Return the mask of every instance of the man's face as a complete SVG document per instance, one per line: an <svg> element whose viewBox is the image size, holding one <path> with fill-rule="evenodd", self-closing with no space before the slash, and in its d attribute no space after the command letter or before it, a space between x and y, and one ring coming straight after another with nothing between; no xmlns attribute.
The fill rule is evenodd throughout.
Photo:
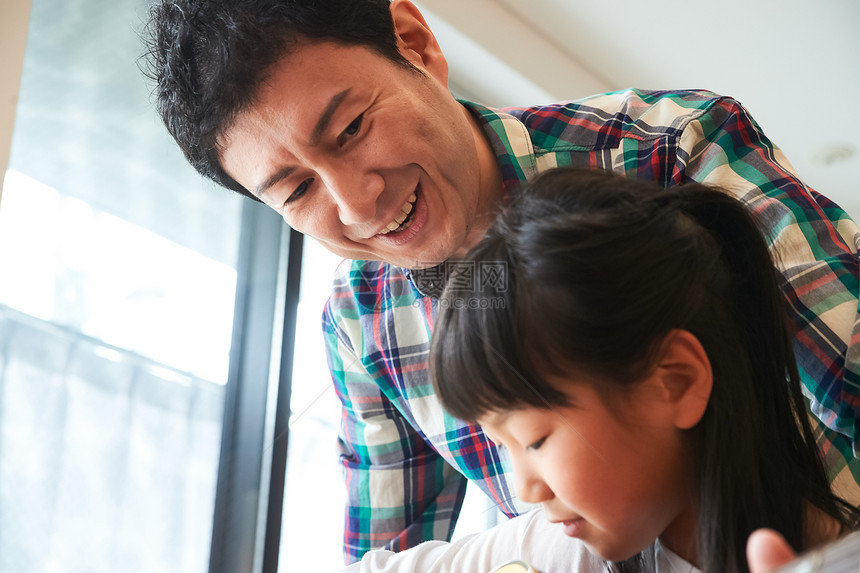
<svg viewBox="0 0 860 573"><path fill-rule="evenodd" d="M277 63L252 106L241 114L221 140L221 163L228 174L278 212L291 227L314 238L336 254L353 259L381 260L409 268L427 267L462 253L482 235L498 191L497 168L486 141L463 107L453 99L444 82L422 65L422 58L410 49L402 51L424 74L399 65L366 48L317 41L302 46Z"/></svg>

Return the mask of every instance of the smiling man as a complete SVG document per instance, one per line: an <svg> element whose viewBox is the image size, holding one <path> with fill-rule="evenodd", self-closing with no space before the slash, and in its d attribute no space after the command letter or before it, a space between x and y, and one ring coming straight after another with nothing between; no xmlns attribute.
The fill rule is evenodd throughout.
<svg viewBox="0 0 860 573"><path fill-rule="evenodd" d="M447 415L432 392L426 360L441 284L446 280L462 281L465 306L479 301L469 293L480 287L504 288L504 273L441 263L455 260L477 242L508 197L539 172L562 164L612 171L670 186L692 181L717 184L741 198L768 230L784 276L789 315L796 328L795 351L832 479L849 488L842 492L858 502L853 446L859 440L855 424L860 403L860 360L849 342L858 339L858 228L839 207L806 187L742 106L732 99L701 91L659 92L628 90L561 104L522 109L495 110L454 99L447 87L447 62L419 10L407 0L162 0L153 8L147 56L162 119L192 165L204 176L277 210L289 225L349 260L340 266L323 319L332 379L344 407L339 443L349 496L343 545L348 562L374 547L405 548L426 539L450 537L468 480L472 480L510 516L520 512L509 483L508 464L480 430Z"/></svg>
<svg viewBox="0 0 860 573"><path fill-rule="evenodd" d="M281 213L290 226L319 240L333 252L351 259L383 260L405 268L438 264L465 251L466 247L480 238L498 201L502 187L495 157L470 113L451 97L444 83L433 79L446 74L445 61L438 52L424 59L414 50L403 50L406 63L394 62L365 48L318 40L286 55L270 69L267 79L256 92L253 105L239 114L220 138L220 160L225 172L265 203ZM404 26L420 27L423 22L411 4L402 4ZM297 89L297 85L313 86L312 90Z"/></svg>

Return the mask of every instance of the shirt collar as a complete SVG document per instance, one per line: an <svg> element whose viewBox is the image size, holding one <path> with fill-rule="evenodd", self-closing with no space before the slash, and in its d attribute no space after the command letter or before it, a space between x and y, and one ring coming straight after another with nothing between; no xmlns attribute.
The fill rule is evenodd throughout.
<svg viewBox="0 0 860 573"><path fill-rule="evenodd" d="M519 119L504 111L490 108L464 100L458 100L469 111L478 122L496 154L497 162L501 171L504 186L507 196L514 194L521 188L524 183L534 177L537 173L535 153L529 132L526 127Z"/></svg>
<svg viewBox="0 0 860 573"><path fill-rule="evenodd" d="M656 568L656 573L701 573L700 570L666 547L657 539L654 545Z"/></svg>

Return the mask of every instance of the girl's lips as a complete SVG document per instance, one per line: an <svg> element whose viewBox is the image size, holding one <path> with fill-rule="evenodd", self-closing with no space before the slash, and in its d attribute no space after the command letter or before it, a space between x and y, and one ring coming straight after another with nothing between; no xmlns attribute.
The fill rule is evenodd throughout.
<svg viewBox="0 0 860 573"><path fill-rule="evenodd" d="M585 520L582 518L576 518L576 519L564 521L562 524L563 526L563 531L565 535L576 538L581 537L585 524Z"/></svg>

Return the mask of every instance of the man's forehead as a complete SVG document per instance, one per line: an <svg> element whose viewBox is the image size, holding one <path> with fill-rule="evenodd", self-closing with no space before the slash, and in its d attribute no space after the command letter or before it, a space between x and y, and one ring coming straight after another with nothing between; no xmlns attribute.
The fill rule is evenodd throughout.
<svg viewBox="0 0 860 573"><path fill-rule="evenodd" d="M350 94L354 95L378 88L391 81L389 62L383 57L363 46L345 46L329 42L318 42L297 49L288 53L272 66L265 79L255 91L254 97L248 107L255 108L262 114L277 114L278 118L289 117L297 119L309 112L317 118L324 113L332 100L337 97L336 105L342 103Z"/></svg>
<svg viewBox="0 0 860 573"><path fill-rule="evenodd" d="M363 76L363 71L367 68L378 66L386 66L395 62L377 50L361 44L353 44L322 39L306 39L295 43L285 50L272 66L270 74L284 72L291 76L294 81L301 81L308 77L317 78L332 77L339 73L345 72L359 76Z"/></svg>
<svg viewBox="0 0 860 573"><path fill-rule="evenodd" d="M273 134L284 131L293 132L293 136L300 136L310 144L317 144L322 130L329 125L337 110L355 90L356 82L354 78L335 71L328 73L314 61L304 63L299 54L289 54L273 67L267 78L256 91L254 98L245 108L239 111L229 131L239 125L262 132L276 130Z"/></svg>

